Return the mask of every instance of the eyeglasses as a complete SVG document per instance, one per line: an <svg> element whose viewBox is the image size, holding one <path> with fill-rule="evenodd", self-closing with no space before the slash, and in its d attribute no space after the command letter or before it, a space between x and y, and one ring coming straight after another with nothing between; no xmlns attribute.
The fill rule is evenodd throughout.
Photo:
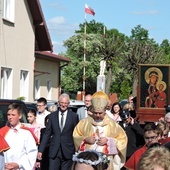
<svg viewBox="0 0 170 170"><path fill-rule="evenodd" d="M154 140L159 136L152 136L150 137L145 137L146 140Z"/></svg>
<svg viewBox="0 0 170 170"><path fill-rule="evenodd" d="M168 137L168 134L164 134L161 136Z"/></svg>
<svg viewBox="0 0 170 170"><path fill-rule="evenodd" d="M85 102L91 102L91 100L85 100Z"/></svg>
<svg viewBox="0 0 170 170"><path fill-rule="evenodd" d="M100 115L104 113L105 112L92 112L96 115L99 114Z"/></svg>
<svg viewBox="0 0 170 170"><path fill-rule="evenodd" d="M35 105L38 107L42 107L46 105L44 105Z"/></svg>
<svg viewBox="0 0 170 170"><path fill-rule="evenodd" d="M59 103L64 105L68 105L70 103L64 102L59 102Z"/></svg>

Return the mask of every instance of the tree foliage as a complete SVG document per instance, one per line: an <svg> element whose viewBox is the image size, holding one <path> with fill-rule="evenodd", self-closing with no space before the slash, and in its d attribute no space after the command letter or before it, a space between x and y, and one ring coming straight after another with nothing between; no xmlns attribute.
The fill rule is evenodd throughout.
<svg viewBox="0 0 170 170"><path fill-rule="evenodd" d="M65 47L66 45L68 49L67 52L67 57L70 58L71 62L68 67L63 68L61 82L62 80L62 86L66 91L70 91L74 93L77 93L77 91L82 91L83 89L82 85L83 83L83 68L85 63L86 67L86 73L85 78L86 76L86 89L89 89L85 92L90 93L94 93L96 90L96 83L97 79L96 78L99 73L99 68L100 58L96 53L95 54L96 48L95 44L98 43L97 35L93 34L88 34L86 38L87 45L86 50L86 62L84 63L84 38L83 40L84 36L83 34L79 34L75 36L72 36L69 40L65 41Z"/></svg>
<svg viewBox="0 0 170 170"><path fill-rule="evenodd" d="M154 40L149 38L149 31L143 28L139 25L132 29L131 36L128 37L121 33L115 29L106 30L105 34L103 34L104 27L105 27L103 23L99 23L93 20L86 24L86 29L87 35L84 34L84 24L79 24L79 30L76 30L74 35L64 42L64 46L67 48L66 57L70 58L71 62L68 66L63 68L61 80L62 84L62 90L69 92L76 93L83 90L83 69L85 63L86 74L85 76L86 78L86 93L94 93L96 90L97 77L100 71L100 61L105 59L106 63L106 68L105 72L106 78L106 93L118 93L120 100L127 97L131 92L132 90L135 95L138 78L138 68L139 64L159 64L168 63L170 60L170 45L168 40L164 40L161 45L157 44ZM84 53L84 43L86 39L86 48ZM86 63L83 62L85 57Z"/></svg>
<svg viewBox="0 0 170 170"><path fill-rule="evenodd" d="M132 34L127 42L125 51L124 52L124 61L122 64L127 71L133 75L132 77L133 87L133 94L136 95L136 91L138 79L138 68L139 64L157 64L166 63L166 59L164 56L163 50L159 47L159 46L153 39L149 39L149 35L148 31L143 28L139 25L133 29L132 30Z"/></svg>
<svg viewBox="0 0 170 170"><path fill-rule="evenodd" d="M106 61L106 93L108 94L111 92L110 89L112 82L113 84L112 78L115 73L117 68L116 67L118 62L117 62L122 55L121 54L124 47L124 42L125 36L122 34L117 31L119 30L113 29L106 31L106 35L104 35L104 37L101 42L99 46L98 44L99 51L97 52L100 53L102 56L102 60Z"/></svg>
<svg viewBox="0 0 170 170"><path fill-rule="evenodd" d="M165 41L164 39L160 45L160 47L163 51L164 52L164 56L165 56L167 60L167 64L170 64L170 44L168 40L166 38Z"/></svg>

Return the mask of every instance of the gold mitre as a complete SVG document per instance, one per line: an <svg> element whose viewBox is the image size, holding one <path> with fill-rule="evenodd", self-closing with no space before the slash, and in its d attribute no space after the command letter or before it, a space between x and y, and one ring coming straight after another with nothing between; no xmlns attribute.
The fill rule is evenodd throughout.
<svg viewBox="0 0 170 170"><path fill-rule="evenodd" d="M107 105L109 101L109 99L107 95L107 94L102 91L97 91L99 92L94 93L92 97L92 110L96 112L100 111L104 111L105 110Z"/></svg>

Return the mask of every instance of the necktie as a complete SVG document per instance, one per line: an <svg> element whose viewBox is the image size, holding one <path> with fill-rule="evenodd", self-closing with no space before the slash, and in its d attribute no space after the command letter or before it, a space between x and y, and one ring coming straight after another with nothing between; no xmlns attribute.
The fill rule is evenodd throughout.
<svg viewBox="0 0 170 170"><path fill-rule="evenodd" d="M63 130L64 122L64 113L61 113L61 117L60 126L61 132Z"/></svg>

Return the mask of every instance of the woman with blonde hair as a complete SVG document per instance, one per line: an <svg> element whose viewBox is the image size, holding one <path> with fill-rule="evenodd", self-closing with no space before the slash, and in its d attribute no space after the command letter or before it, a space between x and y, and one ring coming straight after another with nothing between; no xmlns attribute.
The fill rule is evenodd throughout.
<svg viewBox="0 0 170 170"><path fill-rule="evenodd" d="M137 165L137 170L170 170L170 153L168 149L162 146L154 147L147 150L142 156L139 161Z"/></svg>
<svg viewBox="0 0 170 170"><path fill-rule="evenodd" d="M160 132L160 140L159 140L161 144L168 136L169 130L169 128L165 122L158 122L157 124L157 128Z"/></svg>

